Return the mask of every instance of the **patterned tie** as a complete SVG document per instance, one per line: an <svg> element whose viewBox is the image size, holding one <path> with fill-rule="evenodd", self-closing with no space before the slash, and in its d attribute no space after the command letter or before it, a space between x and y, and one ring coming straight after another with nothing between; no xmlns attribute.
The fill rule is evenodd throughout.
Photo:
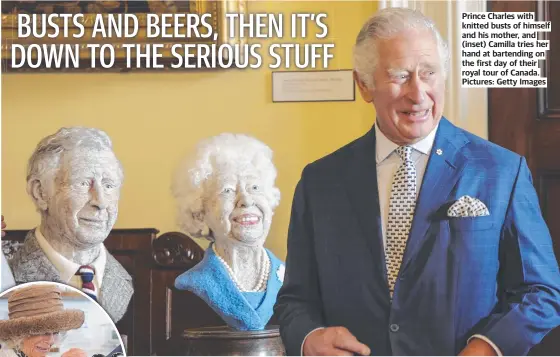
<svg viewBox="0 0 560 357"><path fill-rule="evenodd" d="M416 201L416 181L417 175L415 166L411 158L412 148L409 146L402 146L396 149L397 153L403 161L396 172L392 184L387 226L386 241L386 259L388 283L391 297L393 296L394 288L403 257L413 218Z"/></svg>
<svg viewBox="0 0 560 357"><path fill-rule="evenodd" d="M89 266L81 266L78 270L76 274L80 276L82 281L82 291L92 298L93 300L97 301L97 295L93 281L95 273L93 267Z"/></svg>

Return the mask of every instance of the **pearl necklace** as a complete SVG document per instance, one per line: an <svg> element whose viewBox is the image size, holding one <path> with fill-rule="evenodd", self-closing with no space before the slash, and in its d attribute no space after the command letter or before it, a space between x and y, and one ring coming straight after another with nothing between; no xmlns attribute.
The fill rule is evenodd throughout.
<svg viewBox="0 0 560 357"><path fill-rule="evenodd" d="M231 267L227 263L219 254L216 249L213 248L214 252L216 256L221 262L225 267L236 286L241 292L260 292L265 291L270 271L270 260L267 254L263 247L263 252L261 260L263 267L257 283L253 289L248 290L244 289L236 278L234 273Z"/></svg>

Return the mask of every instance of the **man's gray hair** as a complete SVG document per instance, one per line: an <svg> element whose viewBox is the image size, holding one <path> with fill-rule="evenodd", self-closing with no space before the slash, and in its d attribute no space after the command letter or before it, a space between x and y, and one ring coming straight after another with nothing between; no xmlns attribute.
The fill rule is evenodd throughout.
<svg viewBox="0 0 560 357"><path fill-rule="evenodd" d="M36 147L28 162L27 173L27 190L30 195L32 187L31 183L36 180L42 181L55 173L60 166L60 162L61 158L64 153L81 147L85 147L100 150L113 151L112 142L108 135L103 131L95 128L77 127L60 128L57 132L42 139ZM121 163L117 159L120 179L122 180L124 175Z"/></svg>
<svg viewBox="0 0 560 357"><path fill-rule="evenodd" d="M432 20L424 15L419 11L407 8L386 8L381 10L368 19L357 36L356 43L354 47L354 68L357 73L360 80L367 85L368 88L373 88L373 75L379 60L379 55L377 45L377 39L389 39L409 29L420 30L428 30L432 32L437 41L439 53L443 67L444 74L445 78L449 69L449 50L446 41L443 39Z"/></svg>
<svg viewBox="0 0 560 357"><path fill-rule="evenodd" d="M280 191L275 185L277 171L272 161L273 153L268 146L256 139L246 135L225 133L201 141L196 147L194 151L181 162L175 173L171 189L177 205L177 222L179 226L185 233L194 238L206 238L213 241L212 236L204 222L205 209L204 203L207 198L204 185L217 172L231 171L238 172L248 167L256 169L267 188L264 191L272 209L278 206L280 199Z"/></svg>

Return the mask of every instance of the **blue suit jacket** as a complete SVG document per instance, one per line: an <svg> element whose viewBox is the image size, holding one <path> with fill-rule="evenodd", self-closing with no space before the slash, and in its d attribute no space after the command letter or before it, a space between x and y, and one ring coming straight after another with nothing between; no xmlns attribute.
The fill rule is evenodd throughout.
<svg viewBox="0 0 560 357"><path fill-rule="evenodd" d="M560 324L560 275L549 232L542 217L530 174L524 158L456 127L442 117L424 177L409 238L391 305L386 276L377 183L374 129L361 138L306 167L296 189L289 231L285 282L279 293L275 309L281 323L281 335L289 355L299 354L302 341L312 329L322 326L345 326L376 355L456 355L464 348L469 337L479 333L489 338L507 355L524 355L552 329ZM489 217L447 218L447 208L464 194L480 199L489 208ZM442 149L442 155L435 154L436 149Z"/></svg>

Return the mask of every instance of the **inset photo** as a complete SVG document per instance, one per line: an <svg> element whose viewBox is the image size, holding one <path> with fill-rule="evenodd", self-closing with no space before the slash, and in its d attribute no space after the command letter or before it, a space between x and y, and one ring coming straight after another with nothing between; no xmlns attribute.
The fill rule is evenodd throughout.
<svg viewBox="0 0 560 357"><path fill-rule="evenodd" d="M59 357L107 357L126 356L125 348L117 329L107 313L93 300L84 293L77 289L63 284L52 282L31 282L13 287L0 294L0 357L42 357L46 356Z"/></svg>

